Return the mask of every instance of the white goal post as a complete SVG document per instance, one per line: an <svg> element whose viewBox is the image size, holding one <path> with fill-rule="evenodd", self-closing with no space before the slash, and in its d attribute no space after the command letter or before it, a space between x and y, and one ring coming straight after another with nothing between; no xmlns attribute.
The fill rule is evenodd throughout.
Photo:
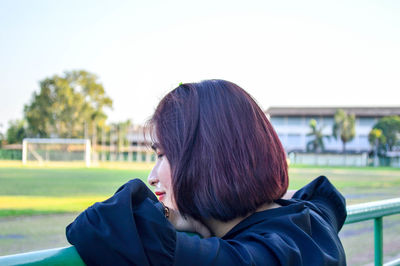
<svg viewBox="0 0 400 266"><path fill-rule="evenodd" d="M89 139L75 139L53 138L24 138L22 145L22 162L24 166L28 161L33 160L42 163L45 161L84 161L87 167L91 166L90 165L91 159L91 145Z"/></svg>

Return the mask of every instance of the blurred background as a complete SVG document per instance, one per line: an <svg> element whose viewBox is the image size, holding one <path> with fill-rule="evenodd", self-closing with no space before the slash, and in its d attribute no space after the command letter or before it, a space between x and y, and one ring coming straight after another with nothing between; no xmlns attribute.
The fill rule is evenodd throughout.
<svg viewBox="0 0 400 266"><path fill-rule="evenodd" d="M290 189L298 189L319 175L327 175L345 196L349 205L353 204L400 197L400 52L400 3L396 1L196 1L19 1L1 0L0 8L0 255L4 255L67 245L63 229L83 210L94 202L106 199L123 183L135 177L145 180L156 159L142 128L163 96L181 83L217 78L235 82L251 94L265 111L283 143L290 166ZM349 265L364 265L373 262L373 222L368 221L344 226L341 235ZM400 258L400 217L395 215L384 218L384 261Z"/></svg>

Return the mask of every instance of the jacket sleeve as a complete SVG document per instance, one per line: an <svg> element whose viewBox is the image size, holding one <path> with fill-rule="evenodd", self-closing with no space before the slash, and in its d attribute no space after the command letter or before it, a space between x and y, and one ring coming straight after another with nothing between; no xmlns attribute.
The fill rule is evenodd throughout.
<svg viewBox="0 0 400 266"><path fill-rule="evenodd" d="M176 232L174 228L165 218L161 210L157 208L158 202L155 196L140 179L134 179L124 185L110 198L103 202L96 203L80 214L66 229L66 236L68 241L75 246L83 261L88 265L171 265L173 261L176 238ZM149 251L151 251L152 256L148 256Z"/></svg>
<svg viewBox="0 0 400 266"><path fill-rule="evenodd" d="M332 225L337 232L339 232L343 225L347 216L346 205L345 198L341 194L330 182L325 176L320 176L304 187L295 193L292 198L295 199L312 202L325 221Z"/></svg>

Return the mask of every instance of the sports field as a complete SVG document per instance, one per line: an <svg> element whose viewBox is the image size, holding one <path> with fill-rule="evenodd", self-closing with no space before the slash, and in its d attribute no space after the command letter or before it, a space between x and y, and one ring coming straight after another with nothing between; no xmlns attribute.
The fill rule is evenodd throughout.
<svg viewBox="0 0 400 266"><path fill-rule="evenodd" d="M124 183L133 178L139 178L145 181L152 165L141 163L132 164L122 163L106 164L91 168L85 168L78 165L54 165L45 167L33 166L23 167L17 162L0 162L0 255L4 255L33 250L63 246L67 245L64 234L66 225L72 221L78 213L95 202L103 200L110 196ZM306 184L319 175L326 175L331 181L346 197L348 205L358 203L397 197L400 197L400 169L382 168L325 168L293 166L290 169L290 189L297 189ZM349 265L361 265L373 261L373 224L371 220L363 223L346 225L340 235L346 251ZM391 259L400 256L400 215L384 218L384 238L385 260Z"/></svg>

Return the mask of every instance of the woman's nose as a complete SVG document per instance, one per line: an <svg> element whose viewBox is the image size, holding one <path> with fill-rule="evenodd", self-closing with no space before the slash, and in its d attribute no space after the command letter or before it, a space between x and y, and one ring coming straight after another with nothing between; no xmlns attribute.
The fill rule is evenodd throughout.
<svg viewBox="0 0 400 266"><path fill-rule="evenodd" d="M156 175L152 170L148 177L148 183L152 186L156 186L159 181Z"/></svg>

